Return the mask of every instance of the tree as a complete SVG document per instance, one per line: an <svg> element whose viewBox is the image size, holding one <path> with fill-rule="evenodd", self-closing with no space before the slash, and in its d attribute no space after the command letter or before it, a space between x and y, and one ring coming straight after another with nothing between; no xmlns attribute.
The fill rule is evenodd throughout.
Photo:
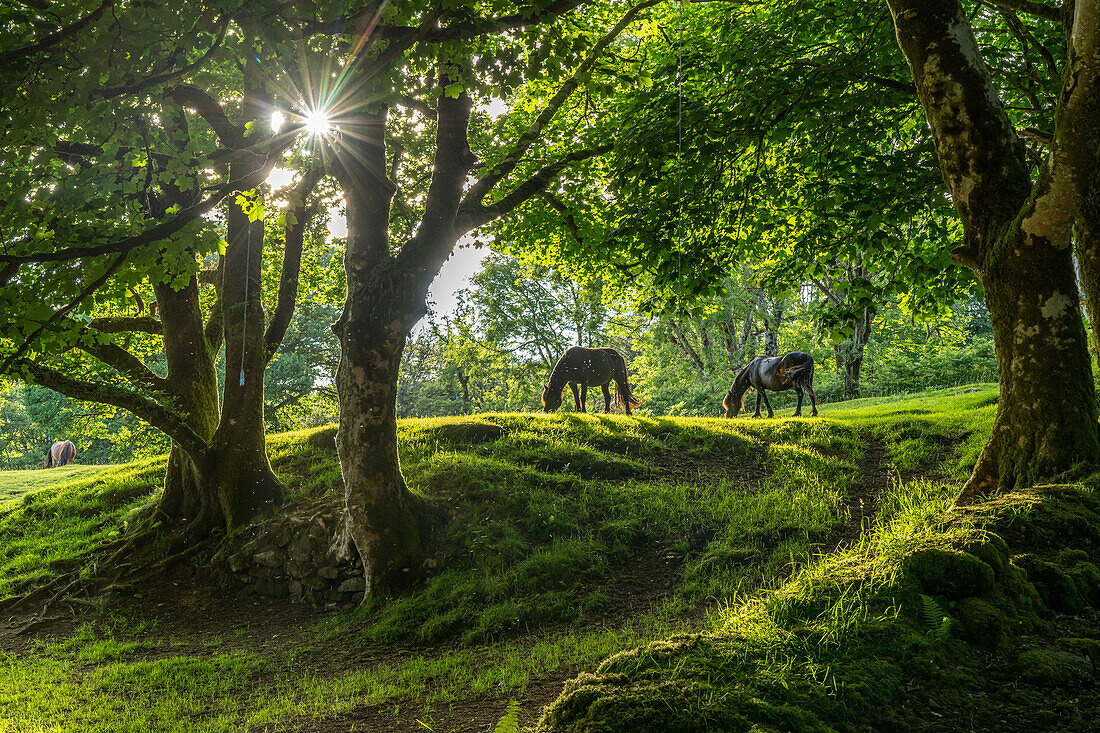
<svg viewBox="0 0 1100 733"><path fill-rule="evenodd" d="M1026 6L1067 27L1068 42L1050 146L1037 180L1032 180L1025 149L992 81L989 65L976 41L970 20L958 0L889 0L899 45L907 60L936 145L941 171L964 231L963 242L952 255L973 270L982 282L994 329L1001 395L992 434L956 503L964 504L995 490L1034 484L1083 463L1095 463L1100 454L1095 396L1070 247L1072 229L1091 187L1100 149L1100 31L1100 10L1094 2L1075 2L1072 17L1062 17L1062 11L1030 2Z"/></svg>
<svg viewBox="0 0 1100 733"><path fill-rule="evenodd" d="M238 527L282 495L265 455L263 415L263 372L284 334L294 308L301 247L311 210L306 201L319 175L306 172L293 192L280 232L285 241L279 294L269 319L262 303L261 272L266 235L261 184L299 137L300 123L274 135L268 125L274 98L259 57L271 52L242 29L251 25L250 4L233 3L191 16L177 8L105 3L87 15L75 1L19 11L26 22L5 38L2 90L6 129L4 199L11 204L0 215L7 242L0 259L0 303L8 317L0 334L0 370L76 398L125 408L173 438L163 491L155 518L179 534L175 542L186 546L216 529ZM219 386L215 363L224 347L225 378ZM151 365L150 356L163 351L163 372ZM212 216L225 203L220 223Z"/></svg>
<svg viewBox="0 0 1100 733"><path fill-rule="evenodd" d="M342 404L337 442L346 494L346 507L340 545L346 553L354 546L364 563L369 593L406 586L420 576L429 514L422 501L409 491L401 474L397 450L396 401L400 360L410 329L425 315L427 288L461 236L503 215L546 188L568 166L604 153L610 145L547 138L545 131L556 113L589 76L607 48L652 0L633 6L605 32L608 12L598 6L577 14L578 0L556 0L530 6L498 4L471 0L439 7L408 3L351 5L337 20L304 20L321 8L298 8L279 17L291 35L308 48L333 49L344 57L328 68L341 68L338 87L320 87L331 93L323 107L335 129L326 165L344 193L349 231L344 259L348 295L334 328L342 347L336 385ZM474 112L476 99L494 89L513 89L526 77L560 81L559 89L516 135L503 134Z"/></svg>

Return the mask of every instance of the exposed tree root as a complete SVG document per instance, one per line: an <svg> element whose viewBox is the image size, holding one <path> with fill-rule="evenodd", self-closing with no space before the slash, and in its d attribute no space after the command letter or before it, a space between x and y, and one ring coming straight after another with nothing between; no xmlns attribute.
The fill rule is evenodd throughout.
<svg viewBox="0 0 1100 733"><path fill-rule="evenodd" d="M24 595L8 599L0 604L0 611L12 612L42 604L30 622L18 630L18 634L29 634L49 623L76 615L79 607L101 609L107 604L112 596L131 590L162 573L174 564L193 556L208 548L216 538L210 536L193 542L186 531L167 537L156 532L149 523L128 537L101 545L96 552L97 558L54 577L49 582L30 591ZM49 614L60 607L68 607L68 614ZM166 546L169 554L163 554Z"/></svg>

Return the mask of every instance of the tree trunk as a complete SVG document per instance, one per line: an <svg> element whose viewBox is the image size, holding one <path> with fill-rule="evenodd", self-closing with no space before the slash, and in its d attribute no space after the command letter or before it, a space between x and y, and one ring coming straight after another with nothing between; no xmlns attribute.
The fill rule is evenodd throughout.
<svg viewBox="0 0 1100 733"><path fill-rule="evenodd" d="M384 176L386 108L375 114L362 113L356 121L354 133L346 136L349 153L336 161L335 173L344 190L347 209L348 235L344 264L348 291L341 316L332 327L342 346L337 378L340 408L337 448L345 487L345 511L341 535L336 538L339 555L349 556L352 542L364 565L367 598L374 592L400 590L415 582L422 573L426 506L409 491L399 465L396 413L397 382L400 362L408 332L425 310L425 294L435 272L420 271L408 278L390 253L389 213L395 186Z"/></svg>
<svg viewBox="0 0 1100 733"><path fill-rule="evenodd" d="M861 370L865 352L865 347L869 340L873 315L868 309L864 309L860 317L851 323L855 331L852 336L834 347L838 375L842 378L844 386L844 393L847 398L856 398L860 396L861 390Z"/></svg>
<svg viewBox="0 0 1100 733"><path fill-rule="evenodd" d="M994 330L1001 395L993 431L956 503L961 505L988 494L1045 481L1081 464L1094 463L1100 455L1100 439L1089 355L1070 252L1070 233L1099 160L1096 120L1100 115L1100 20L1095 3L1076 3L1051 151L1037 183L1033 186L1021 143L994 86L966 14L958 0L889 0L899 44L906 58L934 138L943 177L964 228L964 244L953 251L955 259L973 268L983 284Z"/></svg>
<svg viewBox="0 0 1100 733"><path fill-rule="evenodd" d="M994 331L1000 387L1000 399L991 437L981 454L974 472L958 497L960 504L999 488L1005 490L1028 486L1050 478L1079 464L1092 462L1100 451L1094 389L1085 333L1078 304L1079 298L1069 249L1036 244L1024 245L1018 236L1001 266L981 275Z"/></svg>
<svg viewBox="0 0 1100 733"><path fill-rule="evenodd" d="M264 411L264 374L267 362L264 339L266 316L262 301L262 266L265 226L263 221L250 222L240 207L233 204L228 216L229 245L224 263L221 295L225 348L225 377L223 385L221 419L211 442L209 469L211 489L218 501L226 528L231 530L248 522L257 512L281 502L282 489L271 468L266 451Z"/></svg>
<svg viewBox="0 0 1100 733"><path fill-rule="evenodd" d="M367 305L368 299L378 304L380 292L367 293L366 288L350 291L343 315L334 327L343 348L336 382L340 396L340 415L337 445L345 488L346 508L341 553L346 556L350 553L349 541L353 541L366 569L367 595L377 590L401 590L420 578L423 560L423 517L427 514L421 500L409 492L399 464L396 413L397 377L407 331L403 318L394 314L387 315Z"/></svg>
<svg viewBox="0 0 1100 733"><path fill-rule="evenodd" d="M1081 281L1091 328L1093 349L1097 362L1097 374L1100 375L1100 171L1094 175L1090 189L1082 202L1081 211L1076 223L1076 251L1081 274Z"/></svg>
<svg viewBox="0 0 1100 733"><path fill-rule="evenodd" d="M181 414L185 414L198 436L209 442L217 428L219 420L219 406L215 354L204 333L197 281L193 280L178 292L166 284L157 285L155 290L163 324L168 383ZM178 443L173 442L169 455L159 513L170 520L177 528L186 528L190 532L205 533L221 523L221 512L206 489L205 474L205 456L188 455Z"/></svg>

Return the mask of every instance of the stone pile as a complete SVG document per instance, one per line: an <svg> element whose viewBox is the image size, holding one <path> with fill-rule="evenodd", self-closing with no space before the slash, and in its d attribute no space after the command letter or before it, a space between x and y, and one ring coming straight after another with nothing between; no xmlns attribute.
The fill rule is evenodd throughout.
<svg viewBox="0 0 1100 733"><path fill-rule="evenodd" d="M227 557L231 580L244 587L246 591L274 597L292 596L317 605L349 605L361 601L365 587L364 571L358 557L347 561L338 561L331 545L337 522L335 510L326 510L309 517L297 516L258 528L255 535L244 543L241 549Z"/></svg>

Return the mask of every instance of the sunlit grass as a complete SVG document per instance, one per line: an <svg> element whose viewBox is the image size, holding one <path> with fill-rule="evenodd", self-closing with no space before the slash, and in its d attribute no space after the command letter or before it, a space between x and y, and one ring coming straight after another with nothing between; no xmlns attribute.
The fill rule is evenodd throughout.
<svg viewBox="0 0 1100 733"><path fill-rule="evenodd" d="M246 653L176 656L155 630L116 620L83 626L73 636L0 660L0 718L14 731L286 730L305 720L329 718L365 705L416 703L429 706L476 698L512 699L538 681L568 677L613 655L683 632L712 630L739 638L738 664L776 685L831 678L827 659L812 650L839 647L854 634L899 612L897 604L870 602L890 593L900 557L920 543L943 541L942 516L991 424L996 389L980 385L900 399L878 398L825 406L821 418L738 419L506 414L401 421L402 467L412 490L448 508L450 519L432 545L440 570L413 595L331 616L310 636L315 649L373 643L422 644L419 652L327 676L300 667L306 648L278 658ZM7 503L0 519L0 595L81 562L139 506L157 497L162 458L39 489ZM342 501L336 453L306 441L316 430L269 436L269 453L292 501ZM860 484L870 444L877 441L889 474L918 476L877 486L878 518L856 543L823 559L816 554L848 519L847 498ZM621 573L643 559L669 568L671 588L640 615L617 617L613 585Z"/></svg>

